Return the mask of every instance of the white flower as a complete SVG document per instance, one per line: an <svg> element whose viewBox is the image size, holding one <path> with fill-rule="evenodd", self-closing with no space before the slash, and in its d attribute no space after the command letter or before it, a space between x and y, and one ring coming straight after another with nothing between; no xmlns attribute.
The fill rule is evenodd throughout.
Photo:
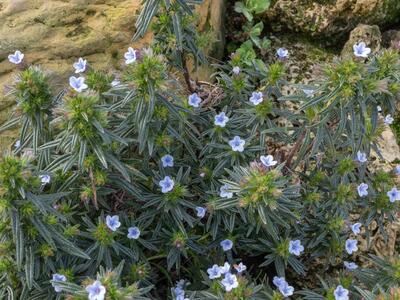
<svg viewBox="0 0 400 300"><path fill-rule="evenodd" d="M220 197L224 198L228 198L229 199L233 197L233 193L231 192L229 192L229 186L226 184L220 187Z"/></svg>
<svg viewBox="0 0 400 300"><path fill-rule="evenodd" d="M233 151L238 152L243 152L244 150L245 140L242 140L239 136L235 136L232 140L229 141L229 145L230 145Z"/></svg>
<svg viewBox="0 0 400 300"><path fill-rule="evenodd" d="M51 179L51 176L47 174L43 174L45 175L40 175L39 177L41 181L42 184L44 185L50 183Z"/></svg>
<svg viewBox="0 0 400 300"><path fill-rule="evenodd" d="M137 53L136 55L137 50L136 50L131 47L129 47L127 52L124 55L125 60L125 64L129 64L134 63L137 59Z"/></svg>
<svg viewBox="0 0 400 300"><path fill-rule="evenodd" d="M106 289L105 288L101 283L100 281L96 280L93 284L86 287L86 291L88 292L88 299L91 300L104 300L105 298Z"/></svg>
<svg viewBox="0 0 400 300"><path fill-rule="evenodd" d="M24 54L20 52L22 51L17 50L17 52L16 50L14 54L12 54L8 55L8 59L11 63L16 64L20 64L22 61L24 57Z"/></svg>
<svg viewBox="0 0 400 300"><path fill-rule="evenodd" d="M221 274L225 274L229 272L230 272L230 268L231 268L230 264L227 262L225 262L223 266L220 266L220 272ZM228 241L230 241L229 239Z"/></svg>
<svg viewBox="0 0 400 300"><path fill-rule="evenodd" d="M354 54L356 57L360 57L367 58L370 53L371 53L371 49L365 46L367 45L363 42L358 43L360 44L354 44L353 46Z"/></svg>
<svg viewBox="0 0 400 300"><path fill-rule="evenodd" d="M88 88L88 87L85 83L85 78L83 77L75 78L77 77L71 76L69 79L70 86L76 91L78 92L82 92L84 90Z"/></svg>
<svg viewBox="0 0 400 300"><path fill-rule="evenodd" d="M277 163L277 161L275 161L272 155L262 156L264 155L260 156L260 160L264 166L268 167L275 166Z"/></svg>
<svg viewBox="0 0 400 300"><path fill-rule="evenodd" d="M73 64L73 66L75 69L75 73L81 73L85 71L86 69L87 60L85 60L81 58L79 58L78 61Z"/></svg>
<svg viewBox="0 0 400 300"><path fill-rule="evenodd" d="M239 75L240 71L241 71L240 67L236 66L234 67L233 67L232 71L235 75Z"/></svg>
<svg viewBox="0 0 400 300"><path fill-rule="evenodd" d="M391 125L393 123L394 119L389 113L388 115L386 115L384 119L384 123L387 125Z"/></svg>

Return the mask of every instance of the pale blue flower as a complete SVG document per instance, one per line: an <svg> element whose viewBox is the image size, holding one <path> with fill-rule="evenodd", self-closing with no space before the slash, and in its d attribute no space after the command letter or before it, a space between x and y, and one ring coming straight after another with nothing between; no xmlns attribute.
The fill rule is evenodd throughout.
<svg viewBox="0 0 400 300"><path fill-rule="evenodd" d="M19 140L17 140L14 145L15 148L19 148L21 145L21 141Z"/></svg>
<svg viewBox="0 0 400 300"><path fill-rule="evenodd" d="M290 284L286 283L279 287L279 290L284 297L288 297L292 295L293 295L294 289L294 287L288 285Z"/></svg>
<svg viewBox="0 0 400 300"><path fill-rule="evenodd" d="M24 55L21 51L18 50L13 54L8 55L8 59L11 63L15 64L19 64L23 61Z"/></svg>
<svg viewBox="0 0 400 300"><path fill-rule="evenodd" d="M220 268L217 264L214 264L212 267L207 269L207 272L209 276L209 279L214 279L219 278L221 277L221 273Z"/></svg>
<svg viewBox="0 0 400 300"><path fill-rule="evenodd" d="M239 75L240 71L241 71L240 67L236 66L234 67L233 67L232 71L235 75Z"/></svg>
<svg viewBox="0 0 400 300"><path fill-rule="evenodd" d="M278 288L280 288L280 287L288 284L285 279L284 277L280 277L274 276L273 280L273 284Z"/></svg>
<svg viewBox="0 0 400 300"><path fill-rule="evenodd" d="M94 283L86 287L86 291L88 294L88 299L91 300L104 300L105 298L106 288L102 285L100 281L96 280Z"/></svg>
<svg viewBox="0 0 400 300"><path fill-rule="evenodd" d="M229 121L229 117L226 116L225 112L222 112L220 113L214 117L214 125L222 127L225 127L227 122Z"/></svg>
<svg viewBox="0 0 400 300"><path fill-rule="evenodd" d="M137 60L137 50L136 50L131 47L129 47L127 52L124 55L125 60L125 64L128 64L126 65L133 63Z"/></svg>
<svg viewBox="0 0 400 300"><path fill-rule="evenodd" d="M55 291L56 292L58 293L62 291L62 288L59 286L58 286L56 282L66 282L67 280L66 276L61 274L53 274L52 279L53 282L51 283Z"/></svg>
<svg viewBox="0 0 400 300"><path fill-rule="evenodd" d="M119 80L115 79L111 82L111 86L114 87L119 86L121 83Z"/></svg>
<svg viewBox="0 0 400 300"><path fill-rule="evenodd" d="M362 225L361 223L356 223L352 225L351 224L351 229L354 234L356 235L360 233L360 229Z"/></svg>
<svg viewBox="0 0 400 300"><path fill-rule="evenodd" d="M279 58L282 59L287 58L289 53L287 49L283 48L279 48L276 53Z"/></svg>
<svg viewBox="0 0 400 300"><path fill-rule="evenodd" d="M393 123L394 119L389 113L388 115L386 115L384 119L384 123L387 125L391 125Z"/></svg>
<svg viewBox="0 0 400 300"><path fill-rule="evenodd" d="M367 157L366 153L359 151L357 153L357 159L360 163L364 163L367 162Z"/></svg>
<svg viewBox="0 0 400 300"><path fill-rule="evenodd" d="M79 58L78 61L73 64L73 66L75 69L75 73L81 73L85 71L86 69L87 60L82 59L84 58Z"/></svg>
<svg viewBox="0 0 400 300"><path fill-rule="evenodd" d="M166 193L172 191L174 187L174 182L169 176L165 176L164 179L159 182L159 185L162 189L162 193Z"/></svg>
<svg viewBox="0 0 400 300"><path fill-rule="evenodd" d="M51 176L47 174L43 174L45 175L40 175L39 177L41 181L42 184L44 185L50 183L51 179Z"/></svg>
<svg viewBox="0 0 400 300"><path fill-rule="evenodd" d="M395 187L394 187L389 191L387 193L388 198L389 196L389 201L393 203L394 202L400 200L400 191Z"/></svg>
<svg viewBox="0 0 400 300"><path fill-rule="evenodd" d="M264 166L268 167L275 166L277 163L277 161L275 161L272 155L268 155L266 156L262 155L261 157L260 155L260 160Z"/></svg>
<svg viewBox="0 0 400 300"><path fill-rule="evenodd" d="M223 249L223 251L227 251L231 250L233 246L233 242L231 240L227 239L226 239L222 241L221 240L220 244Z"/></svg>
<svg viewBox="0 0 400 300"><path fill-rule="evenodd" d="M358 241L353 239L347 239L345 243L345 247L348 254L352 254L352 253L357 251L358 249L357 245Z"/></svg>
<svg viewBox="0 0 400 300"><path fill-rule="evenodd" d="M239 283L238 283L236 275L230 273L226 273L224 278L221 282L223 286L224 286L226 291L229 292L233 289L238 287Z"/></svg>
<svg viewBox="0 0 400 300"><path fill-rule="evenodd" d="M119 216L117 215L113 216L107 215L106 218L106 224L108 228L112 231L116 231L121 225L121 223L119 221Z"/></svg>
<svg viewBox="0 0 400 300"><path fill-rule="evenodd" d="M400 175L400 165L397 165L394 170L396 175Z"/></svg>
<svg viewBox="0 0 400 300"><path fill-rule="evenodd" d="M380 105L376 105L378 106L376 107L378 112L381 112L382 110L381 106Z"/></svg>
<svg viewBox="0 0 400 300"><path fill-rule="evenodd" d="M344 261L344 264L347 270L354 270L358 268L358 265L353 262Z"/></svg>
<svg viewBox="0 0 400 300"><path fill-rule="evenodd" d="M246 265L244 265L241 261L238 265L234 265L234 267L239 274L243 272L247 269Z"/></svg>
<svg viewBox="0 0 400 300"><path fill-rule="evenodd" d="M199 107L200 104L202 100L197 94L198 93L195 93L191 94L188 98L188 104L191 106L196 108Z"/></svg>
<svg viewBox="0 0 400 300"><path fill-rule="evenodd" d="M127 237L130 239L138 239L140 235L140 233L141 233L139 228L137 227L130 227L129 226L128 231Z"/></svg>
<svg viewBox="0 0 400 300"><path fill-rule="evenodd" d="M230 147L231 145L232 151L239 152L243 152L244 150L245 140L243 140L238 136L236 136L231 140L229 142Z"/></svg>
<svg viewBox="0 0 400 300"><path fill-rule="evenodd" d="M231 267L229 263L227 262L225 262L223 266L220 266L220 270L221 274L225 274L229 272L230 272Z"/></svg>
<svg viewBox="0 0 400 300"><path fill-rule="evenodd" d="M315 91L312 89L303 89L303 91L306 95L308 97L312 97L314 95Z"/></svg>
<svg viewBox="0 0 400 300"><path fill-rule="evenodd" d="M233 193L231 192L229 192L229 186L226 184L220 187L220 197L224 198L228 198L229 199L233 197Z"/></svg>
<svg viewBox="0 0 400 300"><path fill-rule="evenodd" d="M358 193L360 197L367 196L368 194L368 184L364 183L361 183L357 188Z"/></svg>
<svg viewBox="0 0 400 300"><path fill-rule="evenodd" d="M347 300L350 298L348 297L349 291L347 289L343 288L343 286L342 285L338 285L334 291L334 294L335 300Z"/></svg>
<svg viewBox="0 0 400 300"><path fill-rule="evenodd" d="M354 54L356 57L360 57L367 58L370 53L371 53L371 49L365 46L367 45L363 42L358 43L360 44L354 44L353 46Z"/></svg>
<svg viewBox="0 0 400 300"><path fill-rule="evenodd" d="M208 208L202 207L198 207L200 206L196 207L196 209L197 217L202 218L205 216L207 209Z"/></svg>
<svg viewBox="0 0 400 300"><path fill-rule="evenodd" d="M304 246L301 245L301 241L299 240L291 240L289 243L289 253L290 253L296 256L300 256L301 252L305 251L304 250Z"/></svg>
<svg viewBox="0 0 400 300"><path fill-rule="evenodd" d="M79 92L81 92L89 87L85 83L85 78L83 77L75 78L77 77L71 76L69 79L70 86L76 91Z"/></svg>
<svg viewBox="0 0 400 300"><path fill-rule="evenodd" d="M252 104L256 106L256 105L260 104L263 100L263 93L261 92L252 92L252 95L249 99L249 100Z"/></svg>
<svg viewBox="0 0 400 300"><path fill-rule="evenodd" d="M164 168L167 167L173 167L174 165L174 160L173 156L169 155L171 154L167 154L165 155L161 158L162 164Z"/></svg>

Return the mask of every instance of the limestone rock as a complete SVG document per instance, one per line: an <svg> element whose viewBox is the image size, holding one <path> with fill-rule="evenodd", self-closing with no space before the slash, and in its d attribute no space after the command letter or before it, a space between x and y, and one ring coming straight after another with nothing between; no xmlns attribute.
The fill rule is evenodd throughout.
<svg viewBox="0 0 400 300"><path fill-rule="evenodd" d="M341 53L342 57L353 57L353 45L360 42L366 42L367 47L371 48L371 53L377 53L381 48L381 39L382 39L380 30L378 26L372 25L374 26L361 24L356 27L350 34L350 36L348 40L344 46Z"/></svg>
<svg viewBox="0 0 400 300"><path fill-rule="evenodd" d="M359 24L380 25L388 25L397 23L400 18L400 1L396 0L276 0L272 7L266 14L272 26L277 30L281 27L313 36L322 37L328 37L327 42L335 43L338 38L342 38Z"/></svg>

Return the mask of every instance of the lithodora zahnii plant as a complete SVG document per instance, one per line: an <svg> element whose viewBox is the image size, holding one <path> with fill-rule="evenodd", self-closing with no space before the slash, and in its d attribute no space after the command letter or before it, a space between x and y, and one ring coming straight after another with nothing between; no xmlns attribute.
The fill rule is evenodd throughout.
<svg viewBox="0 0 400 300"><path fill-rule="evenodd" d="M399 170L382 170L372 164L373 154L380 158L379 139L383 130L393 121L399 84L399 54L392 49L371 56L365 44L355 44L354 58L330 62L316 80L306 85L295 85L292 95L285 94L288 50L278 48L276 60L268 64L253 57L245 61L241 50L233 54L230 61L216 66L215 83L201 83L191 79L184 62L187 54L200 59L195 28L180 28L191 19L192 2L148 0L139 19L138 35L143 34L153 17L157 17L155 50L129 48L124 54L125 68L117 77L93 68L85 58L79 58L73 65L76 74L71 74L68 87L57 95L45 72L33 66L22 66L22 52L11 54L9 60L23 68L12 93L17 104L15 114L1 129L21 124L19 139L0 161L1 203L0 252L0 298L37 299L250 299L282 299L293 296L308 299L371 299L393 294L399 284L398 263L374 255L372 235L388 240L390 227L396 220L400 192L397 188Z"/></svg>

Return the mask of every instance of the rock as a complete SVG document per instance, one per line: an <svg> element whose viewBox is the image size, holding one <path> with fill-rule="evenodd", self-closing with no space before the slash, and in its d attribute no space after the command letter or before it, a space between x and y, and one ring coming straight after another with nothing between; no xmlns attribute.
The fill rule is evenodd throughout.
<svg viewBox="0 0 400 300"><path fill-rule="evenodd" d="M341 53L342 57L353 57L353 45L362 42L366 43L367 47L371 48L371 53L377 53L381 48L381 39L382 39L380 30L378 26L374 25L372 26L368 25L360 24L352 31L351 30L350 36L348 40L345 44L343 48Z"/></svg>
<svg viewBox="0 0 400 300"><path fill-rule="evenodd" d="M317 37L328 37L327 42L333 44L339 39L345 38L346 34L356 27L359 23L373 25L382 25L386 26L397 23L400 18L400 1L396 0L276 0L269 11L267 11L266 16L275 30L279 30L283 27L298 32Z"/></svg>

